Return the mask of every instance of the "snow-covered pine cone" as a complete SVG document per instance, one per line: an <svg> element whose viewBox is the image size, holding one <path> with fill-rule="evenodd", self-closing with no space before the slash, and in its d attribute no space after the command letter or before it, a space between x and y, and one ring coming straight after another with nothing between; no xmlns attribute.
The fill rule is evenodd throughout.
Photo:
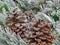
<svg viewBox="0 0 60 45"><path fill-rule="evenodd" d="M15 10L17 11L13 11L13 14L7 17L6 21L6 25L13 31L17 34L19 34L23 40L28 44L26 45L51 45L52 44L54 40L54 36L51 35L51 32L50 25L41 19L36 19L34 13L31 11L24 11L26 12L19 11Z"/></svg>

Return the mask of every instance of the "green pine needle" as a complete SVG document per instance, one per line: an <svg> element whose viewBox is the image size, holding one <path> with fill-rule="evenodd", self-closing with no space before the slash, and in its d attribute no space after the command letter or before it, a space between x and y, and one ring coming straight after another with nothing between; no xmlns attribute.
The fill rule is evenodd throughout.
<svg viewBox="0 0 60 45"><path fill-rule="evenodd" d="M59 20L59 18L56 14L51 17L53 18L55 22Z"/></svg>
<svg viewBox="0 0 60 45"><path fill-rule="evenodd" d="M6 11L9 11L9 9L7 5L8 4L3 4L0 8L0 12L1 12L3 7L4 9L5 7Z"/></svg>

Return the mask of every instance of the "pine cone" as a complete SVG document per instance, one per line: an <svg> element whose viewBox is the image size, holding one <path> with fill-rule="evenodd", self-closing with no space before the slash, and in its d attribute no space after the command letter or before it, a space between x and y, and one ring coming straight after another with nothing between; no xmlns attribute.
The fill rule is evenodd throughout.
<svg viewBox="0 0 60 45"><path fill-rule="evenodd" d="M27 45L51 45L52 44L54 40L54 36L52 36L50 30L51 32L50 25L43 20L41 19L36 19L33 12L31 11L25 11L27 12L22 13L24 12L20 13L16 12L17 13L13 14L12 18L11 15L7 17L6 21L6 25L13 31L17 34L19 34L24 41L26 41ZM21 11L20 10L20 12L21 12ZM8 21L8 19L9 19L9 20ZM11 23L12 23L12 24L11 25Z"/></svg>

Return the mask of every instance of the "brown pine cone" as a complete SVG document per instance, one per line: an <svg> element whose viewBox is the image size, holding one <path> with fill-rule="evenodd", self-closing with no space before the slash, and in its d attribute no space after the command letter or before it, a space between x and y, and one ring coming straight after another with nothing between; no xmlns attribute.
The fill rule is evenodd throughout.
<svg viewBox="0 0 60 45"><path fill-rule="evenodd" d="M11 16L8 16L6 20L6 25L13 31L17 34L18 33L25 42L26 40L27 45L51 45L52 44L54 40L54 36L52 36L50 30L51 32L50 25L41 19L36 19L33 12L31 11L27 11L23 13L22 14L20 10L20 12L21 13L17 12Z"/></svg>

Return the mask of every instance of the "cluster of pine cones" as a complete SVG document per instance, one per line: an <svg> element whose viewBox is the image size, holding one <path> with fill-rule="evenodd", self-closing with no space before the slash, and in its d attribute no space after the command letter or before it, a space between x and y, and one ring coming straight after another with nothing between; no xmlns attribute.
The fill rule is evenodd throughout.
<svg viewBox="0 0 60 45"><path fill-rule="evenodd" d="M40 18L41 19L37 19L36 20L35 15L32 11L24 11L26 12L18 11L16 8L13 12L13 14L9 15L6 19L6 24L11 30L17 34L19 34L23 40L28 44L26 45L51 45L54 40L54 36L51 35L51 32L50 25L44 21L44 20Z"/></svg>

